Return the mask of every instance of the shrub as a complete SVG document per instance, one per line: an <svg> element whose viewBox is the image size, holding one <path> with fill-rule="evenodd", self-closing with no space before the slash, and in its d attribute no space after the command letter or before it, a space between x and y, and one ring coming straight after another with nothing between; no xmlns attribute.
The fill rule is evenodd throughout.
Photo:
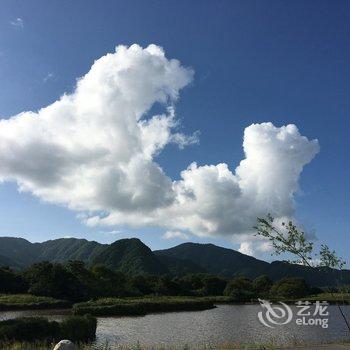
<svg viewBox="0 0 350 350"><path fill-rule="evenodd" d="M25 341L46 340L51 340L58 339L59 333L59 323L54 321L50 322L46 318L36 317L31 317L29 318L21 318L8 320L0 322L0 341L4 341L8 340L15 341Z"/></svg>
<svg viewBox="0 0 350 350"><path fill-rule="evenodd" d="M84 316L79 316L69 317L63 320L60 324L60 339L68 339L74 342L77 341L89 341L94 339L96 334L97 322L96 318L89 315Z"/></svg>
<svg viewBox="0 0 350 350"><path fill-rule="evenodd" d="M59 323L55 321L49 321L45 318L37 317L19 318L0 322L0 342L13 341L27 342L40 341L56 341L64 338L79 342L80 341L87 341L91 340L95 337L97 322L95 318L90 316L72 316Z"/></svg>
<svg viewBox="0 0 350 350"><path fill-rule="evenodd" d="M159 298L137 299L128 299L108 298L90 302L75 304L73 307L73 311L75 315L80 315L91 314L95 316L113 316L136 315L143 315L148 313L157 312L186 311L204 310L207 309L214 308L213 301L207 300L192 299L165 297L157 297Z"/></svg>

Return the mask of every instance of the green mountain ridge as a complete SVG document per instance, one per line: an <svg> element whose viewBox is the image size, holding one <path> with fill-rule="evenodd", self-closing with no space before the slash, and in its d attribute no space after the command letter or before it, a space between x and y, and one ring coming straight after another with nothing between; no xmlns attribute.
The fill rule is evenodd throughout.
<svg viewBox="0 0 350 350"><path fill-rule="evenodd" d="M41 243L35 243L40 246L40 253L39 260L48 260L54 262L64 262L70 260L80 260L89 263L103 252L103 251L110 246L106 244L101 244L95 241L89 241L85 239L67 238L62 238L60 239L52 240Z"/></svg>
<svg viewBox="0 0 350 350"><path fill-rule="evenodd" d="M210 274L230 277L233 275L243 275L249 277L255 277L265 273L270 264L266 262L244 254L234 250L217 246L213 244L204 244L187 242L171 248L163 250L158 250L153 253L159 256L165 256L180 259L188 260L194 262L203 268Z"/></svg>
<svg viewBox="0 0 350 350"><path fill-rule="evenodd" d="M30 265L41 261L60 262L62 263L71 260L80 260L84 262L88 265L101 264L115 270L119 270L130 275L146 274L159 275L166 274L181 275L192 272L197 273L206 271L190 261L163 256L159 257L154 254L149 247L136 238L126 239L119 240L109 245L83 239L69 238L63 238L46 241L42 243L32 243L22 238L4 237L0 237L0 266L9 266L16 269L22 269Z"/></svg>
<svg viewBox="0 0 350 350"><path fill-rule="evenodd" d="M22 238L0 237L0 266L9 266L16 269L22 269L34 263L42 261L59 262L65 262L71 260L80 260L91 266L97 264L104 265L114 270L118 270L130 275L138 275L142 274L157 275L168 274L179 276L191 273L206 273L229 278L235 276L242 275L252 279L266 273L273 281L286 277L303 277L311 284L316 286L337 285L340 280L344 284L350 284L350 270L339 271L324 268L320 269L296 265L281 261L269 263L227 248L220 247L213 244L186 243L167 249L153 251L140 240L136 238L122 239L108 245L83 239L69 238L62 238L41 243L32 243Z"/></svg>
<svg viewBox="0 0 350 350"><path fill-rule="evenodd" d="M315 268L289 263L285 261L276 261L269 263L241 253L234 250L217 246L213 244L208 244L192 243L188 242L165 250L159 250L154 252L157 256L164 255L179 259L186 259L194 262L206 270L208 273L225 277L231 277L241 275L250 278L255 278L266 273L272 280L277 280L286 277L301 277L308 281L311 285L318 286L335 286L339 284L350 284L350 270L344 270L340 271L327 268Z"/></svg>
<svg viewBox="0 0 350 350"><path fill-rule="evenodd" d="M101 264L106 266L111 269L121 271L125 273L130 273L134 275L149 274L162 275L170 272L169 271L166 266L165 267L151 250L151 249L144 244L137 238L133 238L129 239L125 239L119 240L113 243L104 250L96 257L92 260L92 264Z"/></svg>
<svg viewBox="0 0 350 350"><path fill-rule="evenodd" d="M70 260L81 260L88 263L96 256L102 252L108 246L94 241L88 241L84 239L68 238L61 238L59 239L46 241L42 243L32 243L22 238L8 237L0 237L0 256L5 257L9 259L16 264L17 267L25 267L39 261L64 262Z"/></svg>

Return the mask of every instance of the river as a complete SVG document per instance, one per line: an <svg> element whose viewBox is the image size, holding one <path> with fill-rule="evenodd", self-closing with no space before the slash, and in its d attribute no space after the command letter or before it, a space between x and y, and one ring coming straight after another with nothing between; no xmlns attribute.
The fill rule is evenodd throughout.
<svg viewBox="0 0 350 350"><path fill-rule="evenodd" d="M277 325L273 328L266 327L258 320L258 313L263 309L258 305L218 305L217 308L203 311L162 313L136 317L99 317L98 322L96 344L104 344L108 343L110 347L116 349L121 347L134 346L138 343L149 348L172 347L180 348L188 345L194 348L225 346L225 345L268 344L272 342L277 345L312 344L318 344L330 342L339 342L350 339L350 335L336 306L329 306L328 328L323 328L319 325L297 325L295 321L296 307L292 305L293 319L286 325ZM68 312L55 310L0 312L0 319L5 319L24 316L40 315L59 320ZM350 319L350 305L342 308Z"/></svg>

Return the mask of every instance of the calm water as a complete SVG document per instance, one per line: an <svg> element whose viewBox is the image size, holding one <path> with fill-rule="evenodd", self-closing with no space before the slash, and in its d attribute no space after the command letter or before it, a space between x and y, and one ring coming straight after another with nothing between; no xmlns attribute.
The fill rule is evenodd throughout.
<svg viewBox="0 0 350 350"><path fill-rule="evenodd" d="M122 346L133 346L139 343L148 347L172 346L178 348L187 345L194 347L213 347L228 344L266 344L272 341L280 345L290 345L302 343L315 344L329 342L339 342L350 338L349 334L336 306L329 306L329 329L324 329L319 326L297 326L293 321L287 325L281 326L271 329L260 324L257 315L261 309L260 305L219 305L217 308L205 311L152 314L140 317L99 318L96 343L101 344L107 343L117 349ZM44 311L30 311L0 312L1 319L23 316L40 315L47 315L54 319L61 319L67 312L51 310ZM350 306L344 306L344 311L350 319Z"/></svg>

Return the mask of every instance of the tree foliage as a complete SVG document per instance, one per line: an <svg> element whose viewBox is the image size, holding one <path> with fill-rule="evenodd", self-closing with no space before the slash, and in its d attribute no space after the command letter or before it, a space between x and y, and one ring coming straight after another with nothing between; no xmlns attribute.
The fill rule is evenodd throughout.
<svg viewBox="0 0 350 350"><path fill-rule="evenodd" d="M249 301L255 297L255 294L253 289L252 282L251 280L244 277L237 277L228 282L228 283L224 291L224 295L229 297L236 301L240 302Z"/></svg>
<svg viewBox="0 0 350 350"><path fill-rule="evenodd" d="M257 231L256 235L264 238L270 241L274 251L274 254L279 255L283 253L289 253L296 257L297 259L291 262L313 267L321 266L326 267L340 269L344 266L345 262L343 259L337 256L335 250L331 251L329 247L323 243L318 254L314 252L314 244L308 240L307 235L291 221L287 223L276 224L274 218L269 214L264 218L257 218L257 226L254 227ZM320 256L319 260L316 258Z"/></svg>

